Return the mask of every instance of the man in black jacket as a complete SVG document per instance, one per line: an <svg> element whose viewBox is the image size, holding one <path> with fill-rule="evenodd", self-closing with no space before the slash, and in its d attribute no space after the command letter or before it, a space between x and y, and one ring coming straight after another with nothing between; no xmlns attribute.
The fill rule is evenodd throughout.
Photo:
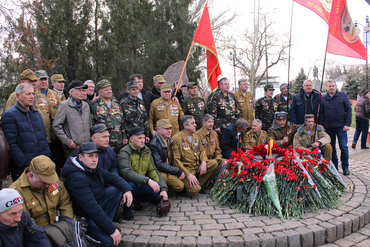
<svg viewBox="0 0 370 247"><path fill-rule="evenodd" d="M170 192L179 192L183 190L184 184L181 180L185 179L185 175L179 168L172 165L173 153L172 144L173 146L173 141L171 137L172 130L172 126L168 119L162 119L157 121L157 131L153 138L148 145L152 152L152 156L155 164L158 170L167 184Z"/></svg>
<svg viewBox="0 0 370 247"><path fill-rule="evenodd" d="M369 99L370 95L370 91L366 89L362 91L362 96L357 102L355 108L355 112L356 130L353 138L352 147L354 150L356 147L356 145L360 135L362 134L361 141L361 149L370 149L366 145L368 133L369 126L370 110L370 103Z"/></svg>
<svg viewBox="0 0 370 247"><path fill-rule="evenodd" d="M223 132L222 138L220 143L220 147L222 151L222 156L227 159L231 158L232 152L233 151L237 152L238 150L242 148L244 133L249 126L249 124L246 119L240 118L236 121L236 123L231 125L226 128Z"/></svg>
<svg viewBox="0 0 370 247"><path fill-rule="evenodd" d="M98 164L98 150L95 143L90 142L81 144L78 156L70 156L64 166L62 174L65 179L65 186L70 194L73 205L75 216L88 218L88 225L87 234L101 242L101 246L114 246L119 244L121 240L121 234L112 222L116 210L123 194L123 201L127 206L131 205L133 197L131 192L132 188L124 179L97 166ZM111 186L105 187L105 184L110 184Z"/></svg>

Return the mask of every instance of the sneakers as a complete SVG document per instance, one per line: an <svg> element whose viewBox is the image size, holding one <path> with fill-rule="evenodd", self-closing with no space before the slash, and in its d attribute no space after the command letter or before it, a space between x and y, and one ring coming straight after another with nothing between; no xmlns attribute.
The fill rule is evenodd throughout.
<svg viewBox="0 0 370 247"><path fill-rule="evenodd" d="M352 149L356 149L356 143L353 142L352 145Z"/></svg>
<svg viewBox="0 0 370 247"><path fill-rule="evenodd" d="M343 168L343 175L347 176L351 174L350 173L348 168Z"/></svg>

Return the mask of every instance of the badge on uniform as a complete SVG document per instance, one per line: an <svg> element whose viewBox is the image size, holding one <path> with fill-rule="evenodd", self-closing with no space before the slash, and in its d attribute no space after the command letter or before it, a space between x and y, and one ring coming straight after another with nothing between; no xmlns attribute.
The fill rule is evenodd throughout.
<svg viewBox="0 0 370 247"><path fill-rule="evenodd" d="M197 104L200 111L201 110L203 109L205 104L204 105L204 101L202 101Z"/></svg>
<svg viewBox="0 0 370 247"><path fill-rule="evenodd" d="M186 143L184 139L182 139L182 142L183 148L185 151L190 149L189 145Z"/></svg>
<svg viewBox="0 0 370 247"><path fill-rule="evenodd" d="M178 115L178 108L176 104L172 104L171 106L170 104L170 112L171 116L173 116L177 117Z"/></svg>
<svg viewBox="0 0 370 247"><path fill-rule="evenodd" d="M193 144L194 152L194 154L197 154L199 150L199 144L197 139L196 138Z"/></svg>
<svg viewBox="0 0 370 247"><path fill-rule="evenodd" d="M49 94L49 99L54 106L56 106L58 102L54 95L53 94Z"/></svg>
<svg viewBox="0 0 370 247"><path fill-rule="evenodd" d="M164 103L158 103L157 106L157 110L159 111L163 111L165 107Z"/></svg>
<svg viewBox="0 0 370 247"><path fill-rule="evenodd" d="M36 205L36 201L35 203L34 198L31 198L31 204L34 208Z"/></svg>
<svg viewBox="0 0 370 247"><path fill-rule="evenodd" d="M145 109L144 105L140 104L139 106L142 111L145 111Z"/></svg>
<svg viewBox="0 0 370 247"><path fill-rule="evenodd" d="M52 184L48 187L48 191L49 195L51 193L53 195L57 194L59 191L59 185L57 181L56 183Z"/></svg>

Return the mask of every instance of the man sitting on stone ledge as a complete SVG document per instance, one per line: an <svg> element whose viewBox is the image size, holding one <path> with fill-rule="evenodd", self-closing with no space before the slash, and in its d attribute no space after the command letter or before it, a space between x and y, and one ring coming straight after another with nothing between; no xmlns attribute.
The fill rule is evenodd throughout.
<svg viewBox="0 0 370 247"><path fill-rule="evenodd" d="M323 131L322 127L318 124L315 138L315 142L313 142L315 124L314 119L314 114L305 114L305 121L303 125L298 128L297 132L294 137L293 144L293 148L306 149L311 151L317 149L315 148L320 148L323 156L326 160L332 160L332 147L330 143L331 139L329 135Z"/></svg>
<svg viewBox="0 0 370 247"><path fill-rule="evenodd" d="M266 131L262 130L262 121L258 119L254 119L252 123L252 129L247 132L244 137L242 146L242 150L249 150L253 149L253 146L257 146L262 144L266 144L268 136Z"/></svg>

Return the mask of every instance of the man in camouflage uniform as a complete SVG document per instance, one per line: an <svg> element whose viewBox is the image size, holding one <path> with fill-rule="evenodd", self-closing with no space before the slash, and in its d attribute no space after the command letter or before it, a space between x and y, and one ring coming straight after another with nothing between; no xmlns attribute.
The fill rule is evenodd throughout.
<svg viewBox="0 0 370 247"><path fill-rule="evenodd" d="M265 96L257 100L256 104L255 113L255 117L256 119L260 119L262 122L262 129L266 131L270 128L274 119L274 115L277 110L278 106L276 100L272 98L274 90L275 90L273 86L274 85L268 84L264 86L264 90Z"/></svg>
<svg viewBox="0 0 370 247"><path fill-rule="evenodd" d="M208 160L216 160L218 164L219 167L224 163L225 159L224 160L221 152L220 145L217 132L213 129L214 123L214 119L210 114L206 114L203 116L202 123L203 127L196 132L195 134L197 134L201 139L203 148L206 152L206 153Z"/></svg>
<svg viewBox="0 0 370 247"><path fill-rule="evenodd" d="M45 70L39 70L34 73L40 77L40 78L37 82L36 98L35 107L40 113L43 119L46 132L47 136L47 140L51 149L52 149L51 145L52 141L56 139L56 137L52 129L52 126L56 113L58 107L60 102L60 99L56 91L52 89L48 89L48 80L49 78Z"/></svg>
<svg viewBox="0 0 370 247"><path fill-rule="evenodd" d="M66 80L64 78L62 74L55 74L50 77L50 79L52 84L53 85L48 88L53 89L57 92L60 99L62 101L66 100L69 96L69 94L67 90L65 88L65 84Z"/></svg>
<svg viewBox="0 0 370 247"><path fill-rule="evenodd" d="M39 76L35 74L32 70L28 69L25 69L19 76L20 84L25 83L29 84L29 85L33 86L33 87L36 92L37 88L37 81L39 78ZM4 112L6 111L13 106L14 106L17 100L15 91L9 96L9 97L6 103L5 109Z"/></svg>
<svg viewBox="0 0 370 247"><path fill-rule="evenodd" d="M152 134L154 137L156 126L157 121L161 119L169 119L172 126L172 136L179 132L179 123L184 115L183 111L180 105L171 100L171 93L172 89L170 84L164 84L161 88L161 97L153 101L151 104L149 116L149 127Z"/></svg>
<svg viewBox="0 0 370 247"><path fill-rule="evenodd" d="M234 93L240 112L240 117L244 118L246 120L251 124L254 118L253 113L253 95L249 92L247 92L249 85L249 83L247 79L240 79L238 82L239 86L239 90L238 91Z"/></svg>
<svg viewBox="0 0 370 247"><path fill-rule="evenodd" d="M252 123L252 129L247 132L246 133L244 137L242 146L242 150L249 150L253 149L253 146L258 146L262 144L266 144L268 136L266 131L262 130L262 121L258 119L254 119Z"/></svg>
<svg viewBox="0 0 370 247"><path fill-rule="evenodd" d="M215 123L214 127L217 133L221 134L223 130L227 128L230 125L234 124L239 118L240 114L236 100L233 94L228 92L229 90L229 82L227 78L221 78L218 83L220 90L216 91L212 96L207 104L207 112L214 117Z"/></svg>
<svg viewBox="0 0 370 247"><path fill-rule="evenodd" d="M132 128L137 126L142 127L145 131L146 138L145 142L149 144L149 137L150 133L149 128L148 117L146 112L145 105L144 101L138 97L139 91L139 86L137 82L133 80L126 83L126 92L130 95L121 100L120 105L122 109L123 115L123 123L122 128L124 129L124 133L123 138L125 142L128 142L128 137L127 135Z"/></svg>
<svg viewBox="0 0 370 247"><path fill-rule="evenodd" d="M281 83L280 89L281 93L274 96L274 99L277 101L278 105L278 110L279 112L283 111L288 113L289 121L290 122L291 122L291 118L290 111L294 94L288 92L288 85L287 83L283 83L282 85ZM287 103L288 100L288 105Z"/></svg>
<svg viewBox="0 0 370 247"><path fill-rule="evenodd" d="M105 124L109 130L110 134L110 140L109 145L113 148L116 153L128 142L123 142L124 130L122 127L123 117L122 110L118 102L112 98L112 91L111 84L108 80L104 79L97 83L96 88L97 92L99 93L99 97L98 97L90 103L91 113L93 126L94 125L101 123Z"/></svg>
<svg viewBox="0 0 370 247"><path fill-rule="evenodd" d="M185 99L182 103L182 108L185 115L192 115L194 118L196 122L196 129L199 130L202 126L202 118L204 114L205 108L205 100L197 96L198 92L198 87L197 83L193 82L189 82L186 86L188 90L189 94L189 97Z"/></svg>
<svg viewBox="0 0 370 247"><path fill-rule="evenodd" d="M299 126L294 124L292 124L287 123L287 122L287 116L286 112L276 112L275 114L275 118L271 127L269 128L268 133L268 139L269 141L271 137L279 146L280 147L287 147L293 143L294 136ZM288 128L287 130L286 126L288 124Z"/></svg>

